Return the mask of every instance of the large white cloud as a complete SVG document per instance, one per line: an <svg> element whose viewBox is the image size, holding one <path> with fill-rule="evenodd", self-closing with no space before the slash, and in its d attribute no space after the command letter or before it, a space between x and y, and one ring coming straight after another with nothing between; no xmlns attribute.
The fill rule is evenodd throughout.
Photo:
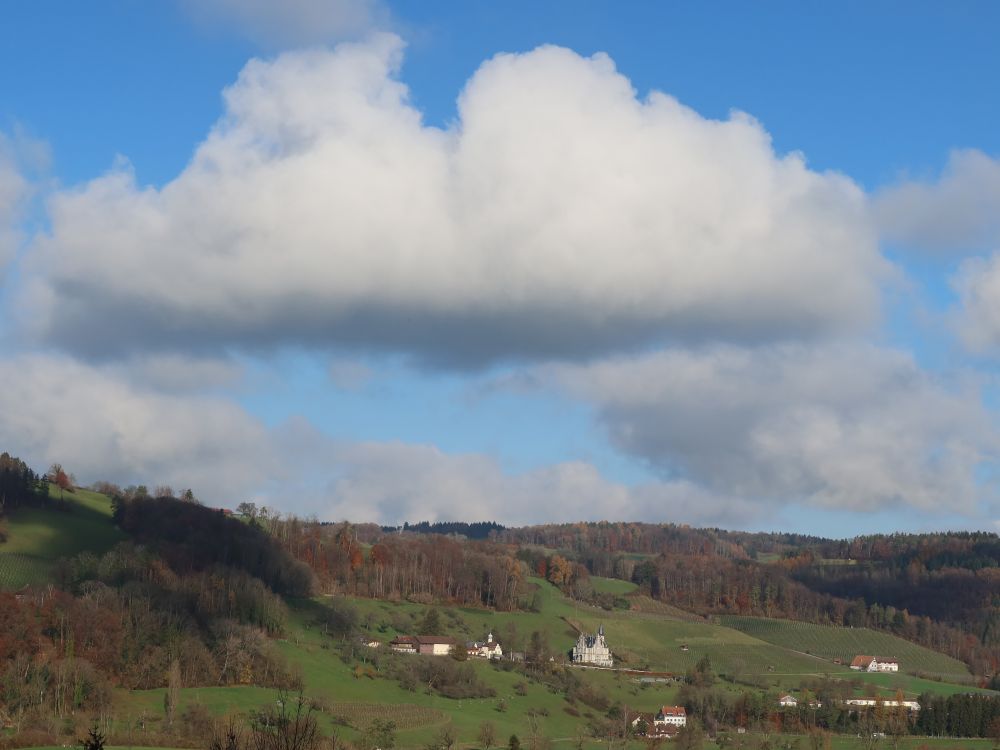
<svg viewBox="0 0 1000 750"><path fill-rule="evenodd" d="M761 125L740 112L725 121L710 121L656 91L642 100L604 54L588 58L550 46L523 55L501 55L483 64L460 97L458 121L446 131L426 126L396 76L403 44L392 35L377 35L367 43L283 55L272 61L251 61L225 95L226 113L179 176L161 189L138 186L128 169L119 169L50 200L51 234L37 240L31 254L23 310L34 334L77 353L111 355L143 349L251 348L293 344L383 348L449 364L476 365L507 357L578 357L668 339L770 340L858 328L877 316L879 275L883 269L861 191L843 176L810 172L800 154L777 156Z"/></svg>
<svg viewBox="0 0 1000 750"><path fill-rule="evenodd" d="M727 346L695 351L672 351L578 367L561 366L553 372L572 391L594 403L615 444L667 476L686 479L711 491L775 506L802 503L839 510L866 511L899 507L934 513L957 513L976 518L996 500L995 488L980 482L979 471L996 463L1000 441L993 416L984 408L975 382L946 383L920 369L909 354L854 344L780 345L750 349Z"/></svg>
<svg viewBox="0 0 1000 750"><path fill-rule="evenodd" d="M880 228L887 238L924 251L952 254L1000 250L1000 161L974 149L952 151L944 172L936 182L907 180L882 190L875 196L874 209Z"/></svg>

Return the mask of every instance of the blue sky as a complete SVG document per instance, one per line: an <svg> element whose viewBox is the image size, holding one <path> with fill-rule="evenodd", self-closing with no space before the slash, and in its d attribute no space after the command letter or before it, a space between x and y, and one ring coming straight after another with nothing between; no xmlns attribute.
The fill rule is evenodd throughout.
<svg viewBox="0 0 1000 750"><path fill-rule="evenodd" d="M1000 510L993 478L998 445L995 378L1000 322L1000 97L989 84L1000 63L991 35L1000 14L991 3L844 4L378 2L363 0L105 2L94 6L42 0L4 7L0 33L0 242L3 446L41 468L59 460L81 479L191 487L210 504L232 506L245 499L331 520L491 519L510 524L601 519L667 521L848 536L874 530L997 527Z"/></svg>

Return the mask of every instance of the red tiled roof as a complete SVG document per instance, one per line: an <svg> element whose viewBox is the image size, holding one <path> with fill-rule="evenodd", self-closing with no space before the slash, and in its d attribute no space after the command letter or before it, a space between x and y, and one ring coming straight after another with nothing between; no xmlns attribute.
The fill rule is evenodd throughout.
<svg viewBox="0 0 1000 750"><path fill-rule="evenodd" d="M852 661L850 667L861 667L869 665L873 659L873 657L868 655L856 655Z"/></svg>
<svg viewBox="0 0 1000 750"><path fill-rule="evenodd" d="M686 716L686 709L682 706L662 706L661 713L664 716L673 716L677 717L682 716Z"/></svg>
<svg viewBox="0 0 1000 750"><path fill-rule="evenodd" d="M456 643L455 639L445 636L416 636L416 640L419 644L424 645L444 644L451 645L455 645Z"/></svg>

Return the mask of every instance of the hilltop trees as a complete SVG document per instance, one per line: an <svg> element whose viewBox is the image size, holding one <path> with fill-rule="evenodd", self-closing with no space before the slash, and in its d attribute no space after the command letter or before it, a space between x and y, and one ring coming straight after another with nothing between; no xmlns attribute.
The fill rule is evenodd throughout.
<svg viewBox="0 0 1000 750"><path fill-rule="evenodd" d="M44 482L20 459L5 452L0 455L0 516L18 507L36 503L45 497L45 491Z"/></svg>
<svg viewBox="0 0 1000 750"><path fill-rule="evenodd" d="M68 491L72 493L74 489L72 476L64 470L61 464L53 462L46 476L49 482L59 487L61 499L64 492Z"/></svg>

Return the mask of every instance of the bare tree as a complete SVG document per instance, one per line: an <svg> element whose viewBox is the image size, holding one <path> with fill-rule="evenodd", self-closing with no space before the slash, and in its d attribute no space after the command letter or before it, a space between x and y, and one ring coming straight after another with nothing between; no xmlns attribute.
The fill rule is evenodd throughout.
<svg viewBox="0 0 1000 750"><path fill-rule="evenodd" d="M478 738L482 748L482 750L489 750L489 748L495 744L496 738L496 730L495 725L488 721L480 724L478 734Z"/></svg>

